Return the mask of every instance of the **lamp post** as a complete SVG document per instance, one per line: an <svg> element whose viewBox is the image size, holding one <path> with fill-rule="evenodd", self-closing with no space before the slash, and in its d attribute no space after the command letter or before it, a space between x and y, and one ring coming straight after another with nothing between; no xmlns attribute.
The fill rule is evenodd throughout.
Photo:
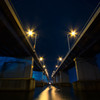
<svg viewBox="0 0 100 100"><path fill-rule="evenodd" d="M35 34L35 40L34 44L34 48L35 50L36 46L37 34Z"/></svg>
<svg viewBox="0 0 100 100"><path fill-rule="evenodd" d="M70 45L69 36L74 37L76 37L77 33L76 30L72 30L68 33L70 34L67 34L68 47L70 51L70 48L71 50Z"/></svg>
<svg viewBox="0 0 100 100"><path fill-rule="evenodd" d="M43 66L44 64L44 59L45 58L41 57L40 56L39 61L43 62Z"/></svg>
<svg viewBox="0 0 100 100"><path fill-rule="evenodd" d="M57 60L57 64L58 66L60 61L61 62L63 58L61 57L60 56Z"/></svg>
<svg viewBox="0 0 100 100"><path fill-rule="evenodd" d="M54 67L58 68L59 62L60 62L64 59L61 57L60 56L57 60L57 65Z"/></svg>
<svg viewBox="0 0 100 100"><path fill-rule="evenodd" d="M34 31L34 29L28 29L27 33L28 37L34 37L35 38L34 41L34 45L33 47L35 50L36 46L37 35Z"/></svg>
<svg viewBox="0 0 100 100"><path fill-rule="evenodd" d="M70 46L69 37L67 33L67 38L68 44L68 48L70 51Z"/></svg>
<svg viewBox="0 0 100 100"><path fill-rule="evenodd" d="M57 65L54 67L58 68L58 65Z"/></svg>

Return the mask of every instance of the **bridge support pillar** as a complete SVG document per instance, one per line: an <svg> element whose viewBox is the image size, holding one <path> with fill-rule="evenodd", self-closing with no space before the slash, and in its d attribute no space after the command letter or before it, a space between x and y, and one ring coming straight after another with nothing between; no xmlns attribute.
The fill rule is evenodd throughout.
<svg viewBox="0 0 100 100"><path fill-rule="evenodd" d="M53 79L53 82L55 85L56 81L56 77L51 78Z"/></svg>
<svg viewBox="0 0 100 100"><path fill-rule="evenodd" d="M71 86L70 82L69 81L69 77L68 72L64 71L60 71L59 74L60 72L60 85L63 86Z"/></svg>
<svg viewBox="0 0 100 100"><path fill-rule="evenodd" d="M74 82L73 85L74 89L77 90L100 90L100 72L98 67L96 63L96 59L94 58L85 59L83 58L76 58L75 61L75 65L77 76L77 82Z"/></svg>
<svg viewBox="0 0 100 100"><path fill-rule="evenodd" d="M70 82L69 81L69 77L68 72L64 71L60 71L60 72L56 74L54 78L53 77L54 81L53 80L54 84L54 85L63 86L71 86Z"/></svg>
<svg viewBox="0 0 100 100"><path fill-rule="evenodd" d="M60 81L60 74L58 74L54 77L56 77L56 83L59 83Z"/></svg>
<svg viewBox="0 0 100 100"><path fill-rule="evenodd" d="M31 56L31 58L22 59L18 59L9 57L0 57L0 63L2 62L2 64L0 64L0 86L0 90L5 90L9 91L7 90L22 91L20 90L25 91L29 91L34 89L35 87L35 81L36 80L32 79L33 66L34 60Z"/></svg>

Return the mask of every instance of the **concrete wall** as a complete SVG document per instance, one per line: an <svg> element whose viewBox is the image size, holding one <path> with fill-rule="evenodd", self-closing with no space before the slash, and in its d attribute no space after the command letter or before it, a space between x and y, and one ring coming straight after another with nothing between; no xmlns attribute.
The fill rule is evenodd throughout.
<svg viewBox="0 0 100 100"><path fill-rule="evenodd" d="M30 58L21 59L9 57L0 57L0 90L7 91L5 90L10 91L22 91L20 90L25 91L29 91L34 89L35 87L35 81L36 80L32 79L32 76L33 68L32 68L34 63L34 59L32 57Z"/></svg>
<svg viewBox="0 0 100 100"><path fill-rule="evenodd" d="M47 75L43 75L43 82L48 82L48 80L46 76Z"/></svg>
<svg viewBox="0 0 100 100"><path fill-rule="evenodd" d="M78 57L75 61L75 65L77 74L77 80L99 80L100 78L100 72L95 62L96 62L94 58L85 59L79 58Z"/></svg>
<svg viewBox="0 0 100 100"><path fill-rule="evenodd" d="M2 78L4 79L0 79L0 91L30 91L34 89L35 87L35 80L31 78Z"/></svg>
<svg viewBox="0 0 100 100"><path fill-rule="evenodd" d="M69 77L68 72L64 71L60 71L60 83L69 83Z"/></svg>
<svg viewBox="0 0 100 100"><path fill-rule="evenodd" d="M32 72L33 68L32 70L33 63L33 61L34 63L33 58L19 59L8 57L0 57L0 78L32 78Z"/></svg>
<svg viewBox="0 0 100 100"><path fill-rule="evenodd" d="M37 81L43 81L43 72L39 71L33 71L33 73L32 78L33 78Z"/></svg>
<svg viewBox="0 0 100 100"><path fill-rule="evenodd" d="M57 74L55 75L56 79L56 83L59 83L60 81L60 74Z"/></svg>
<svg viewBox="0 0 100 100"><path fill-rule="evenodd" d="M56 83L56 77L51 78L53 79L53 83Z"/></svg>
<svg viewBox="0 0 100 100"><path fill-rule="evenodd" d="M75 60L75 64L77 75L77 82L75 82L74 81L73 86L75 90L86 91L91 91L92 89L92 91L96 90L94 91L100 90L100 72L99 68L96 63L96 58L90 58L86 59L82 58L76 58Z"/></svg>

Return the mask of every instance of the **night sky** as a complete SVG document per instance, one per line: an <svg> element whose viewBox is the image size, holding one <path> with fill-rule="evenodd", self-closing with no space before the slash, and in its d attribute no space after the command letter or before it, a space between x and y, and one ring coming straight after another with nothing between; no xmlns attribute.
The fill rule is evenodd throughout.
<svg viewBox="0 0 100 100"><path fill-rule="evenodd" d="M11 0L14 7L22 23L23 27L25 30L26 31L28 27L33 28L35 28L35 31L38 35L37 43L36 47L36 51L39 57L40 56L44 56L46 65L50 76L55 67L55 66L57 63L57 59L60 55L61 56L64 58L68 51L67 38L66 34L70 31L70 28L77 29L77 31L79 34L82 28L85 24L88 19L99 2L99 0ZM71 44L75 43L73 42L74 39L70 39Z"/></svg>

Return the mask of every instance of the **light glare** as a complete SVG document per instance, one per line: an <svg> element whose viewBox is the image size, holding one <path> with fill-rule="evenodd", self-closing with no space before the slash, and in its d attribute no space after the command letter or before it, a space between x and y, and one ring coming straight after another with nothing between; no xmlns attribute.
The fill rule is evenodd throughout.
<svg viewBox="0 0 100 100"><path fill-rule="evenodd" d="M69 33L71 37L75 37L77 34L76 30L71 30L71 32L69 32Z"/></svg>
<svg viewBox="0 0 100 100"><path fill-rule="evenodd" d="M39 60L42 61L45 59L42 57L40 57Z"/></svg>
<svg viewBox="0 0 100 100"><path fill-rule="evenodd" d="M62 57L59 57L58 60L61 61L62 61Z"/></svg>
<svg viewBox="0 0 100 100"><path fill-rule="evenodd" d="M34 29L28 29L27 34L28 36L32 36L31 37L35 34Z"/></svg>
<svg viewBox="0 0 100 100"><path fill-rule="evenodd" d="M59 65L56 65L56 69L58 66Z"/></svg>
<svg viewBox="0 0 100 100"><path fill-rule="evenodd" d="M43 65L43 69L44 68L47 66Z"/></svg>

